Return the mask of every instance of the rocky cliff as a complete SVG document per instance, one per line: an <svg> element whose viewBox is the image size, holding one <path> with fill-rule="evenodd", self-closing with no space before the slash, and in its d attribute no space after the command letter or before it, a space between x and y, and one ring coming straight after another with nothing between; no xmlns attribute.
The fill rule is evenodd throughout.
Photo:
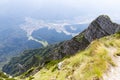
<svg viewBox="0 0 120 80"><path fill-rule="evenodd" d="M86 48L90 43L92 41L96 39L100 39L99 38L113 34L119 31L120 29L120 25L112 22L110 18L106 15L101 15L95 19L88 27L88 28L78 35L74 37L70 40L66 41L57 48L54 50L53 51L51 55L51 56L55 56L51 58L54 59L52 58L57 59L65 57L63 56L68 56L73 54L77 52L78 50L82 50ZM59 51L54 51L57 50Z"/></svg>

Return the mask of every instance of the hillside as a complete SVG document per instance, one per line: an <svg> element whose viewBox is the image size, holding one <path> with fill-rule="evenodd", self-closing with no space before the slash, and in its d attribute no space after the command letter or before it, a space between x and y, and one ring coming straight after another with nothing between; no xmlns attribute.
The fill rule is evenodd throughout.
<svg viewBox="0 0 120 80"><path fill-rule="evenodd" d="M33 67L39 66L38 69L42 67L43 67L43 63L47 61L47 55L48 57L50 53L49 53L52 49L56 48L59 44L62 44L60 43L55 45L51 45L44 48L44 47L39 49L29 50L27 50L22 53L21 52L21 56L15 57L12 58L9 63L4 66L3 68L3 72L5 72L11 75L16 76L21 74L29 69Z"/></svg>
<svg viewBox="0 0 120 80"><path fill-rule="evenodd" d="M5 74L7 73L0 72L0 80L17 80L13 78L11 77L13 76L9 76Z"/></svg>
<svg viewBox="0 0 120 80"><path fill-rule="evenodd" d="M11 27L13 28L6 28L7 25L5 22L6 26L1 26L1 23L0 26L0 71L2 67L2 66L7 63L10 59L11 58L14 56L19 55L19 53L20 53L24 50L29 49L33 49L41 47L39 46L41 45L36 42L32 41L30 41L28 40L24 32L19 28ZM5 28L1 28L1 27L5 27Z"/></svg>
<svg viewBox="0 0 120 80"><path fill-rule="evenodd" d="M2 67L2 66L8 62L13 56L20 55L20 53L24 51L24 50L33 49L39 48L43 46L41 43L45 43L44 45L57 43L62 41L71 39L72 37L72 35L68 35L62 32L60 33L53 29L45 28L44 29L45 25L41 26L44 28L37 29L39 30L34 29L35 26L38 27L40 26L35 25L37 22L38 21L33 22L33 25L32 24L32 22L29 22L28 24L24 24L24 22L20 21L16 20L16 18L13 22L11 19L7 19L8 22L4 22L7 20L4 21L4 20L0 18L0 47L0 71ZM65 31L76 34L79 32L80 32L87 27L87 24L78 24L72 23L74 24L66 25L63 26ZM20 28L22 27L26 27L27 25L27 28L23 29ZM71 26L74 26L74 29L71 29ZM51 25L55 24L56 23L51 23ZM42 24L38 22L39 25ZM10 24L9 22L10 20ZM34 27L32 28L30 27ZM26 23L28 22L25 22ZM24 25L21 25L22 24ZM27 31L29 32L26 32Z"/></svg>
<svg viewBox="0 0 120 80"><path fill-rule="evenodd" d="M44 65L48 63L52 60L60 60L65 57L68 57L75 54L79 51L84 50L93 40L98 39L102 37L107 36L113 34L117 32L119 32L120 26L120 25L117 24L112 22L109 17L105 15L101 15L92 22L87 29L82 32L78 35L74 37L70 40L62 42L58 44L48 46L43 48L32 50L27 50L22 53L21 56L16 57L12 58L10 62L3 67L3 71L11 75L16 76L17 76L25 72L33 67L35 67L36 68L32 70L31 73L26 75L26 76L30 76L28 75L35 73L41 69Z"/></svg>
<svg viewBox="0 0 120 80"><path fill-rule="evenodd" d="M94 40L85 50L81 51L80 51L75 55L60 61L54 60L45 65L41 70L34 75L29 77L34 79L32 80L119 80L118 77L119 79L120 65L119 67L120 61L119 63L120 59L120 33L116 33L116 34L110 36L104 37L100 39ZM28 80L29 78L25 79ZM26 73L27 75L27 72Z"/></svg>
<svg viewBox="0 0 120 80"><path fill-rule="evenodd" d="M20 76L15 79L19 80L119 80L120 64L119 66L120 62L119 63L120 59L120 33L117 33L115 34L101 38L102 39L97 39L91 42L91 43L85 50L77 52L76 55L59 60L53 60L47 63L46 64L45 66L40 69L40 71L35 72L31 72L37 67L33 67ZM7 79L10 80L15 80L13 79ZM25 79L25 77L29 77L27 78ZM20 78L24 78L24 79L20 79ZM36 49L35 51L37 51Z"/></svg>

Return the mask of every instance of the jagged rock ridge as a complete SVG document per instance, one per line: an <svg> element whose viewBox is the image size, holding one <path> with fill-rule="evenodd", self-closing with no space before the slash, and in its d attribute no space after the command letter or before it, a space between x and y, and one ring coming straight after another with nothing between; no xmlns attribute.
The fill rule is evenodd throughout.
<svg viewBox="0 0 120 80"><path fill-rule="evenodd" d="M106 15L102 15L100 16L93 21L88 27L88 28L81 33L70 40L65 42L59 47L58 48L59 51L58 52L54 52L53 51L52 56L54 56L54 59L63 58L64 56L68 56L75 53L79 50L82 50L86 48L90 43L92 41L95 39L98 39L105 36L113 34L119 31L120 29L120 25L117 24L112 22L108 16Z"/></svg>

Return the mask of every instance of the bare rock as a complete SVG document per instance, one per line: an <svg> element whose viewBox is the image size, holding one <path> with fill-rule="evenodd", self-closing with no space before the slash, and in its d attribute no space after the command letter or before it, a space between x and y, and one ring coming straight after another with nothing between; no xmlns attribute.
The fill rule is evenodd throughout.
<svg viewBox="0 0 120 80"><path fill-rule="evenodd" d="M120 25L112 22L110 18L106 15L102 15L98 17L88 26L89 27L78 35L74 37L70 40L66 41L58 47L52 51L51 58L54 59L60 59L66 56L68 56L72 55L81 50L85 49L90 43L92 41L96 39L100 39L99 38L113 34L119 31L120 31Z"/></svg>

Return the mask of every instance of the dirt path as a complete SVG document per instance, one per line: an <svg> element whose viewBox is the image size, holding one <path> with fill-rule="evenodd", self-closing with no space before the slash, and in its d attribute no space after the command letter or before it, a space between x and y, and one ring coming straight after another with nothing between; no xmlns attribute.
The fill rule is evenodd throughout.
<svg viewBox="0 0 120 80"><path fill-rule="evenodd" d="M110 67L108 72L103 75L103 80L120 80L120 56L116 56L116 57L112 55L115 53L116 49L114 48L109 48L108 51L109 49L109 54L110 54L113 60L116 65L115 67L112 66Z"/></svg>

